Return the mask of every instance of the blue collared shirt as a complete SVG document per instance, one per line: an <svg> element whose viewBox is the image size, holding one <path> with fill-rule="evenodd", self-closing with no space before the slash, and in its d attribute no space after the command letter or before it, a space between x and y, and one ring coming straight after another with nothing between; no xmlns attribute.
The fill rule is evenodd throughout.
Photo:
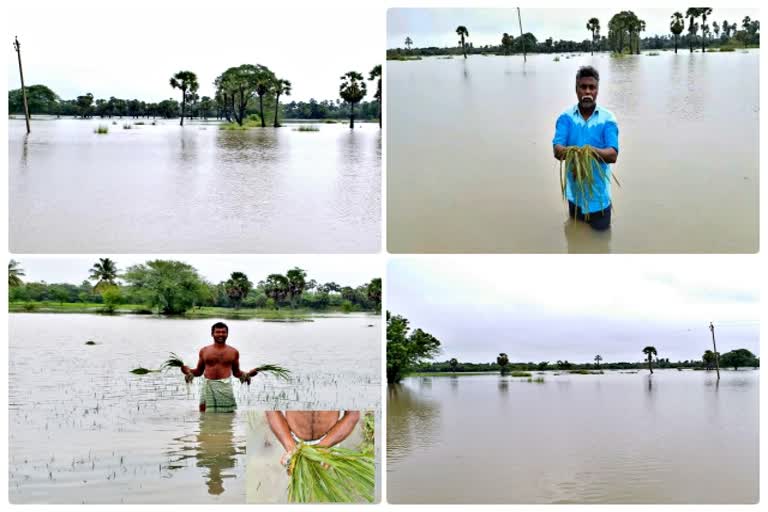
<svg viewBox="0 0 768 512"><path fill-rule="evenodd" d="M582 146L588 144L599 149L603 149L611 147L619 152L618 126L615 116L607 109L597 106L591 116L585 121L581 115L577 104L563 112L557 119L553 145L559 144L565 146ZM574 194L574 187L572 173L568 171L566 187L566 196L568 200L579 206L583 213L592 213L608 207L611 203L611 165L600 162L601 166L605 172L605 179L600 179L595 172L596 180L589 200L580 193Z"/></svg>

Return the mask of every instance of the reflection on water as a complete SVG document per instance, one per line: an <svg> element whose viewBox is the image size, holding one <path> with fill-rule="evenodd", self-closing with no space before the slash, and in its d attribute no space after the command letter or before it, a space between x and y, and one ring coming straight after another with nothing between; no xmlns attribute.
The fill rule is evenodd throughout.
<svg viewBox="0 0 768 512"><path fill-rule="evenodd" d="M467 60L428 58L413 62L387 61L388 115L388 242L391 252L450 252L711 253L756 252L758 247L759 51L705 54L682 52L612 58L606 54L583 54L554 62L551 55L531 55L525 65L521 56L470 56ZM557 163L552 156L551 142L557 115L576 102L573 83L576 70L583 65L594 65L601 73L599 104L615 112L620 128L620 155L614 170L623 187L613 186L614 209L610 235L570 227L561 196Z"/></svg>
<svg viewBox="0 0 768 512"><path fill-rule="evenodd" d="M191 123L182 128L171 122L133 127L128 131L112 125L107 135L95 135L92 130L103 120L37 120L29 137L25 133L23 120L9 120L10 204L10 235L13 251L25 253L118 252L231 252L250 253L337 252L376 252L380 241L381 135L377 125L363 124L353 132L341 124L320 124L318 132L297 132L290 127L243 130L219 130L216 123Z"/></svg>
<svg viewBox="0 0 768 512"><path fill-rule="evenodd" d="M241 365L247 369L269 362L283 365L294 372L289 382L258 375L249 386L233 383L240 412L234 414L198 413L199 381L187 387L179 372L152 373L139 377L128 372L138 366L157 368L173 351L189 364L208 337L212 320L163 319L154 317L44 314L13 314L9 316L9 496L12 503L241 503L245 501L244 429L242 412L252 407L290 409L380 408L380 320L375 316L355 314L343 317L317 317L314 322L288 323L230 320L230 343L240 350ZM98 343L92 347L83 343L91 338Z"/></svg>
<svg viewBox="0 0 768 512"><path fill-rule="evenodd" d="M657 370L651 377L646 370L635 374L606 371L604 375L543 374L544 383L527 382L527 378L511 378L489 375L432 378L430 387L420 378L407 378L402 384L388 387L388 500L394 503L756 503L758 499L758 406L759 370L723 371L719 385L713 372Z"/></svg>

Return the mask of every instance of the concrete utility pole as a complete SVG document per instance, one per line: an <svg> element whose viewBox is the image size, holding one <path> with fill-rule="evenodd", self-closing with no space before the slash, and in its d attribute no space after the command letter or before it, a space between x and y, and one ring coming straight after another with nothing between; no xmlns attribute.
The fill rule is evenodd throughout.
<svg viewBox="0 0 768 512"><path fill-rule="evenodd" d="M712 336L713 345L713 349L715 354L716 369L717 373L717 377L718 381L720 379L719 364L719 355L717 351L715 337L715 330L714 326L712 322L710 322L710 326L709 326Z"/></svg>
<svg viewBox="0 0 768 512"><path fill-rule="evenodd" d="M27 134L31 133L30 132L30 119L26 91L24 83L22 63L21 61L20 44L16 36L13 44L16 51L17 52L22 93L25 116Z"/></svg>
<svg viewBox="0 0 768 512"><path fill-rule="evenodd" d="M521 31L522 45L524 57L524 62L527 62L526 50L525 45L525 40L523 36L523 33L521 19L520 9L518 6L517 10L519 23L520 33Z"/></svg>

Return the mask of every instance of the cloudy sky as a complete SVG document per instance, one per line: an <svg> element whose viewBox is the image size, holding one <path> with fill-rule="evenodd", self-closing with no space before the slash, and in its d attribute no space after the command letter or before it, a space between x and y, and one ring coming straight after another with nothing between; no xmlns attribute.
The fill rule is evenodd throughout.
<svg viewBox="0 0 768 512"><path fill-rule="evenodd" d="M516 8L503 9L392 9L388 11L387 30L387 48L404 47L404 41L407 36L411 37L415 47L438 46L456 46L458 40L454 30L460 25L466 26L470 35L469 39L475 46L498 45L504 31L516 37L520 34ZM541 9L521 8L523 31L532 33L541 41L548 38L581 41L591 36L585 27L588 19L596 16L600 22L602 35L607 35L609 18L621 10L631 10L647 23L644 36L669 34L670 15L677 10L684 14L688 6L674 5L664 9L652 9L624 7L620 8L555 9ZM721 24L724 19L731 24L735 22L740 26L745 15L759 20L759 10L747 8L728 9L714 7L711 20Z"/></svg>
<svg viewBox="0 0 768 512"><path fill-rule="evenodd" d="M359 286L366 283L375 277L383 277L384 268L376 255L339 256L335 255L289 256L260 255L256 256L244 255L217 256L201 255L165 256L161 255L145 256L141 255L57 256L19 256L14 256L26 273L24 281L45 281L49 283L59 283L63 282L79 284L88 277L88 271L99 257L109 257L116 261L120 270L125 270L129 265L143 263L151 259L172 259L179 260L194 266L203 277L212 282L219 282L227 279L233 271L245 272L254 283L273 273L283 273L296 266L306 270L309 278L323 283L333 281L341 285Z"/></svg>
<svg viewBox="0 0 768 512"><path fill-rule="evenodd" d="M15 34L21 41L26 85L44 83L66 100L91 91L96 98L113 96L157 101L181 95L167 84L170 78L178 70L191 70L197 74L201 86L199 94L213 96L215 78L229 67L246 63L266 65L279 76L293 82L293 92L289 100L337 99L341 75L353 69L366 75L377 64L383 63L385 20L383 6L334 9L329 5L297 8L289 2L252 2L225 0L198 3L178 0L117 2L73 1L43 4L39 1L15 2L7 6L9 36L7 40L9 88L19 88L18 66L11 42Z"/></svg>
<svg viewBox="0 0 768 512"><path fill-rule="evenodd" d="M708 322L715 322L719 352L743 347L759 354L759 309L758 272L751 257L722 258L712 257L602 257L570 255L566 257L521 255L514 258L490 256L457 258L446 256L425 258L401 257L391 260L388 269L386 287L387 310L410 319L412 328L421 328L440 339L444 348L439 360L455 357L462 361L490 362L501 352L506 352L513 361L554 361L564 359L575 362L591 362L597 353L607 361L637 361L642 359L642 348L651 344L657 348L659 357L680 360L698 358L711 344Z"/></svg>

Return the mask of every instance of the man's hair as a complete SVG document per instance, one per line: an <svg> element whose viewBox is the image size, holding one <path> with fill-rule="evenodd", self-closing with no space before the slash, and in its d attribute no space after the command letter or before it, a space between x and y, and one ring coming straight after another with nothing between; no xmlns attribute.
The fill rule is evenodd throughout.
<svg viewBox="0 0 768 512"><path fill-rule="evenodd" d="M595 79L595 80L599 82L599 73L594 67L590 66L583 66L578 69L576 76L577 83L581 79L591 77Z"/></svg>
<svg viewBox="0 0 768 512"><path fill-rule="evenodd" d="M218 328L223 328L228 330L228 326L225 323L221 322L217 322L212 325L211 332L213 335L214 330Z"/></svg>

